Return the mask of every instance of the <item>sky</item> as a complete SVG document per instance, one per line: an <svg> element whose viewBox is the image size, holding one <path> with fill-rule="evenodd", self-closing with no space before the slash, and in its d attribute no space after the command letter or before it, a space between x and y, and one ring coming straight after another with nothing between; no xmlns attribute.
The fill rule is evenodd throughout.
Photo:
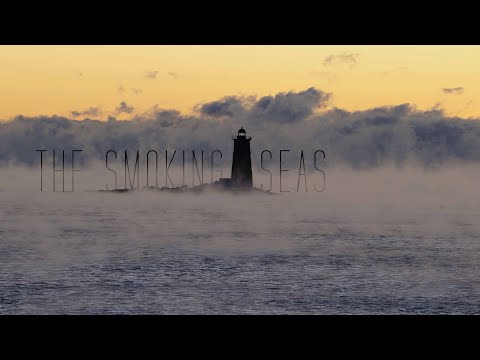
<svg viewBox="0 0 480 360"><path fill-rule="evenodd" d="M19 115L31 116L56 115L77 119L88 117L103 120L111 116L121 119L128 119L154 107L179 110L183 114L193 114L199 105L229 96L244 97L252 96L261 97L286 92L299 92L312 87L331 94L328 104L318 111L325 111L334 107L352 111L366 110L377 107L409 103L421 110L442 109L446 115L467 118L480 118L480 46L0 46L0 120L7 120Z"/></svg>

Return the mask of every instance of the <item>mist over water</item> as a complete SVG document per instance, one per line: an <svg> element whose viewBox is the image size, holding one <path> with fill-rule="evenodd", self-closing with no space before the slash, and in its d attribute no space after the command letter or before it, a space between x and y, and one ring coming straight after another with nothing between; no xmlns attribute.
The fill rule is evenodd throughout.
<svg viewBox="0 0 480 360"><path fill-rule="evenodd" d="M313 186L321 187L322 178L317 171L308 170L306 193L303 176L297 193L298 169L292 166L283 176L282 189L291 191L279 193L278 168L272 168L274 196L210 192L200 195L144 191L125 193L102 193L94 191L113 185L113 177L101 163L75 175L75 192L51 192L51 172L44 176L45 192L40 192L40 169L13 167L0 169L0 313L54 314L155 313L320 313L479 313L480 201L478 186L480 171L472 166L447 166L429 172L412 166L400 169L384 167L369 171L351 170L339 167L326 169L326 186L324 192L315 192ZM254 172L254 186L269 186L266 172ZM175 185L181 185L181 175L178 168L171 171ZM65 190L71 190L71 175L66 171ZM123 171L118 170L118 186L123 187ZM142 168L140 187L145 186L145 176ZM159 174L159 186L164 186L164 174ZM57 175L57 190L61 190L61 175ZM205 171L205 180L209 181L211 172ZM186 183L191 187L191 173ZM222 176L230 176L227 168Z"/></svg>

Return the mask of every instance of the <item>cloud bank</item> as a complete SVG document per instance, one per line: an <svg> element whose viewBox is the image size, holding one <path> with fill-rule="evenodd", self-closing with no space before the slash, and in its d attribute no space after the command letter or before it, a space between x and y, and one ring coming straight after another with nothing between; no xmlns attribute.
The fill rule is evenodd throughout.
<svg viewBox="0 0 480 360"><path fill-rule="evenodd" d="M304 91L283 93L259 98L230 96L216 101L198 105L194 115L183 115L175 110L166 110L155 106L144 114L133 115L131 121L118 121L112 117L107 121L87 119L80 121L59 116L17 117L9 121L0 122L0 165L14 164L39 165L38 149L83 149L82 161L86 163L94 159L104 161L106 151L112 149L120 152L124 150L145 152L151 149L159 151L204 150L208 153L218 148L227 156L232 150L232 137L242 125L252 137L252 153L255 158L259 158L261 151L267 149L271 150L276 160L280 149L291 149L292 161L298 168L298 156L293 155L303 149L306 154L305 161L312 163L314 150L325 150L327 166L343 165L355 169L369 169L387 165L400 167L413 164L427 168L436 168L448 163L480 163L480 121L445 116L442 111L436 109L421 111L408 104L370 109L363 111L350 112L336 108L325 110L331 95L315 88L311 88ZM118 109L128 113L130 107L126 103Z"/></svg>
<svg viewBox="0 0 480 360"><path fill-rule="evenodd" d="M316 108L322 108L326 106L332 95L316 89L312 87L304 91L298 92L279 93L274 96L265 96L257 100L253 97L244 98L232 97L226 97L220 100L204 104L199 108L200 114L213 117L234 117L248 123L253 122L295 123L310 117Z"/></svg>

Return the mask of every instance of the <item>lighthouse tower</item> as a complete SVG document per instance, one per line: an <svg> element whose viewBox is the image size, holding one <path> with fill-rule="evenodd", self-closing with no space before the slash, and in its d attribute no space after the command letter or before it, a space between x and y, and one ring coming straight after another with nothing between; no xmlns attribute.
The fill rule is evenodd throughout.
<svg viewBox="0 0 480 360"><path fill-rule="evenodd" d="M246 138L246 131L242 128L238 131L238 135L235 139L233 136L234 144L233 159L232 164L231 181L231 185L234 187L251 189L253 186L251 160L250 143L251 137Z"/></svg>

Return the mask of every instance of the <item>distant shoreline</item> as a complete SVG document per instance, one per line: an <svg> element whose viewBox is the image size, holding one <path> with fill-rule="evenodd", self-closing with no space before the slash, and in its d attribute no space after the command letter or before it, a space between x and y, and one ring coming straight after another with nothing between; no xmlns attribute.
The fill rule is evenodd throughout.
<svg viewBox="0 0 480 360"><path fill-rule="evenodd" d="M225 187L215 183L213 184L204 184L193 187L187 187L186 185L172 188L168 187L158 187L152 186L139 188L125 189L97 190L97 192L112 193L122 193L142 191L162 192L171 193L184 194L188 193L199 194L209 192L225 193L236 194L256 194L275 195L279 194L256 188L241 188Z"/></svg>

